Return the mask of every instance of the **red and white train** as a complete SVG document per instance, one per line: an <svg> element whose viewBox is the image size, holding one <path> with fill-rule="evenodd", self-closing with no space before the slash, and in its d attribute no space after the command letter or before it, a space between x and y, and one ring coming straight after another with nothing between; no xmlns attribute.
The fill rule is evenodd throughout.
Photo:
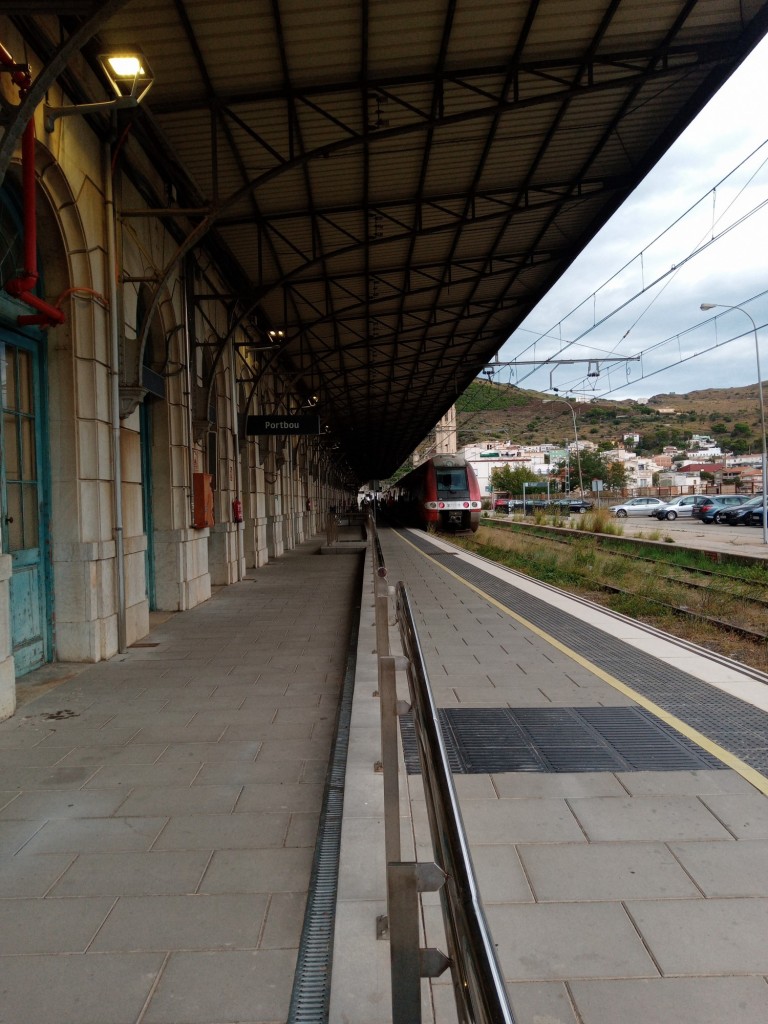
<svg viewBox="0 0 768 1024"><path fill-rule="evenodd" d="M479 486L472 466L460 455L437 455L422 463L393 486L388 497L390 506L397 518L406 524L444 531L476 531L479 525L481 510L481 498Z"/></svg>

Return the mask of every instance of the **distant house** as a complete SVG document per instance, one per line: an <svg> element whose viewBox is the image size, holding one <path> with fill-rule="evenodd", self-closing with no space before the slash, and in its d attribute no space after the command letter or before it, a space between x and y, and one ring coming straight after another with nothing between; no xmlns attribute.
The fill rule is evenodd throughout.
<svg viewBox="0 0 768 1024"><path fill-rule="evenodd" d="M674 489L683 492L698 492L701 487L701 480L698 472L691 473L687 472L662 471L659 475L659 487Z"/></svg>
<svg viewBox="0 0 768 1024"><path fill-rule="evenodd" d="M716 464L705 462L682 462L679 466L679 470L686 473L695 472L701 473L702 472L716 473L721 471L725 468L723 464Z"/></svg>

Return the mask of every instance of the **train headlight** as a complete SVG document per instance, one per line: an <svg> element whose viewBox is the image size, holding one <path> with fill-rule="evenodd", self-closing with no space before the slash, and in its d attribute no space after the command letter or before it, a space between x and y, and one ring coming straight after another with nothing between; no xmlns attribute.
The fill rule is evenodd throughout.
<svg viewBox="0 0 768 1024"><path fill-rule="evenodd" d="M441 502L438 503L438 508L442 509L445 508L445 503L441 501Z"/></svg>
<svg viewBox="0 0 768 1024"><path fill-rule="evenodd" d="M465 501L463 504L464 509L465 508L469 508L470 507L470 503Z"/></svg>

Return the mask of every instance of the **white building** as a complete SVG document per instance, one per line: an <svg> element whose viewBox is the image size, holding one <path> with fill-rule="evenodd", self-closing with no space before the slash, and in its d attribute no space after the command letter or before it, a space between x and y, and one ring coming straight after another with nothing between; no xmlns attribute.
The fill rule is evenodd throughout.
<svg viewBox="0 0 768 1024"><path fill-rule="evenodd" d="M493 489L491 485L491 474L494 468L509 467L510 469L525 468L543 476L547 475L549 468L545 449L552 446L516 446L509 443L495 444L491 442L479 442L465 447L462 451L466 459L471 464L479 483L481 494L490 495Z"/></svg>

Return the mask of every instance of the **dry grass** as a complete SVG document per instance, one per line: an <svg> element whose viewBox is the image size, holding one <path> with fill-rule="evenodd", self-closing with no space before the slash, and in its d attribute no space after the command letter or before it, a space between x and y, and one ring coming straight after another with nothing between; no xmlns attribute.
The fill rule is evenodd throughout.
<svg viewBox="0 0 768 1024"><path fill-rule="evenodd" d="M768 634L768 606L761 607L744 601L744 594L757 593L757 587L747 580L742 584L717 582L697 588L686 587L684 580L692 577L683 567L648 563L606 552L582 535L577 544L558 543L549 538L481 527L475 536L458 541L462 546L534 578L539 579L684 639L768 673L768 643L747 639L663 607L658 602ZM601 589L601 584L622 588L627 594L613 594Z"/></svg>

